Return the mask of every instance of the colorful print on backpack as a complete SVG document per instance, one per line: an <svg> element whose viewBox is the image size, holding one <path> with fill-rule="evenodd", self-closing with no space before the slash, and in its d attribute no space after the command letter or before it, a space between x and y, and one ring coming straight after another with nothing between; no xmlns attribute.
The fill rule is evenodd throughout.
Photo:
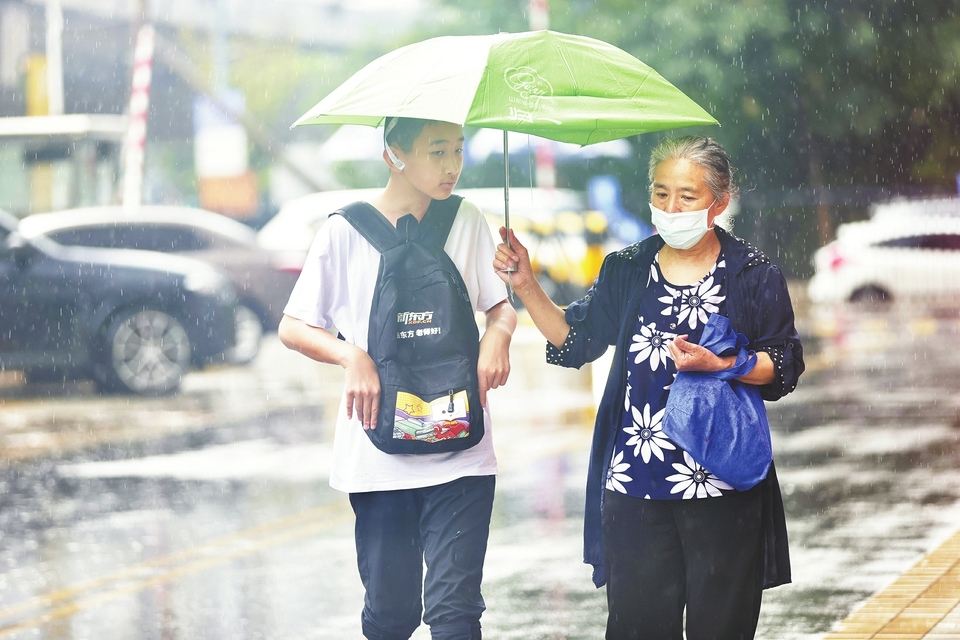
<svg viewBox="0 0 960 640"><path fill-rule="evenodd" d="M465 390L457 392L451 391L446 395L429 402L407 392L398 392L393 435L393 439L414 440L433 442L455 438L465 438L470 436L470 424L469 401Z"/></svg>

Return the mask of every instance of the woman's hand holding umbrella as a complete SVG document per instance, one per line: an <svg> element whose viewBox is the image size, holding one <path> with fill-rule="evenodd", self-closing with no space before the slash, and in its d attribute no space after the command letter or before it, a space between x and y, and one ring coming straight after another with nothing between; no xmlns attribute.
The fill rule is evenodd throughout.
<svg viewBox="0 0 960 640"><path fill-rule="evenodd" d="M521 301L540 332L553 344L559 348L565 341L570 329L565 319L564 312L550 299L537 280L531 264L528 251L516 237L512 229L500 227L500 235L503 242L498 245L493 267L504 282L512 285L514 291ZM506 271L512 268L516 270Z"/></svg>
<svg viewBox="0 0 960 640"><path fill-rule="evenodd" d="M494 266L500 278L508 285L512 285L517 294L523 299L524 293L532 287L539 288L530 260L528 250L517 239L512 229L501 227L499 232L503 242L498 245L494 262ZM523 293L518 289L524 289Z"/></svg>

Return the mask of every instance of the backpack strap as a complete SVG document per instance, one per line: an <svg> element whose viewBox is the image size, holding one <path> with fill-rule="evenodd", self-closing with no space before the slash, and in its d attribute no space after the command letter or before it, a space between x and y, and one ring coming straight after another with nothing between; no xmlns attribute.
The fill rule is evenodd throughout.
<svg viewBox="0 0 960 640"><path fill-rule="evenodd" d="M398 244L398 230L378 211L366 202L359 201L349 204L330 215L342 215L381 255ZM417 227L417 236L423 245L442 250L451 229L463 197L452 195L444 200L432 200L425 215Z"/></svg>
<svg viewBox="0 0 960 640"><path fill-rule="evenodd" d="M350 204L332 213L331 215L342 215L381 255L397 245L397 235L396 228L378 211L366 202L359 201Z"/></svg>
<svg viewBox="0 0 960 640"><path fill-rule="evenodd" d="M420 223L419 235L421 243L430 247L442 250L444 246L457 214L463 197L456 195L452 195L444 200L432 200L428 209Z"/></svg>

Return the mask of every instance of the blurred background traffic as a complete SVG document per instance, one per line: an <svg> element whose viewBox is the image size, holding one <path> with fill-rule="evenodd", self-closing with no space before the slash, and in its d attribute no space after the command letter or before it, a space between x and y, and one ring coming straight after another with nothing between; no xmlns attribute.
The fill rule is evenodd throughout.
<svg viewBox="0 0 960 640"><path fill-rule="evenodd" d="M250 364L264 335L274 331L313 236L331 210L369 196L386 183L382 130L358 126L289 128L292 122L362 65L392 49L433 36L548 28L603 39L639 57L715 116L722 126L684 131L720 138L739 168L742 197L723 224L765 251L815 304L879 304L936 299L937 314L957 315L960 273L960 9L936 0L812 4L790 0L714 3L686 0L652 6L608 0L341 0L0 0L0 211L0 316L0 371L5 385L88 377L101 389L151 394L173 392L189 367ZM645 158L666 132L582 147L511 133L508 140L512 220L552 298L565 304L586 292L606 253L651 235ZM457 191L482 207L495 233L503 216L504 156L500 131L466 128L465 168Z"/></svg>

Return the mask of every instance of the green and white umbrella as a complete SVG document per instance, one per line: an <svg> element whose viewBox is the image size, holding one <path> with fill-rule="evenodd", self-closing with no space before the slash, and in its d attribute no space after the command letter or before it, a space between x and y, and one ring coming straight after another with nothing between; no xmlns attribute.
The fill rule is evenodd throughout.
<svg viewBox="0 0 960 640"><path fill-rule="evenodd" d="M504 131L505 176L509 176L506 131L521 132L562 142L587 145L641 134L682 127L719 124L708 113L649 66L615 46L595 39L549 31L438 37L403 47L376 59L348 79L293 124L359 124L379 127L389 116L429 119ZM509 228L509 182L505 181L506 224Z"/></svg>
<svg viewBox="0 0 960 640"><path fill-rule="evenodd" d="M422 118L523 133L584 145L679 127L718 124L712 116L646 64L613 45L595 39L547 31L510 34L438 37L403 47L370 62L296 121L293 126L308 124L359 124L378 126L388 117Z"/></svg>

